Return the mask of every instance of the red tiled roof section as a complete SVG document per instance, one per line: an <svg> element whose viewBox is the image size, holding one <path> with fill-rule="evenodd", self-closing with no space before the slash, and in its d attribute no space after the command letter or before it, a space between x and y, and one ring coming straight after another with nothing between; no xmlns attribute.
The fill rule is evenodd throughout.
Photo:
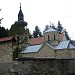
<svg viewBox="0 0 75 75"><path fill-rule="evenodd" d="M0 38L0 42L2 42L9 41L13 39L13 36L9 37Z"/></svg>
<svg viewBox="0 0 75 75"><path fill-rule="evenodd" d="M44 37L40 37L36 38L33 38L29 39L28 43L31 45L37 44L41 44L41 43L45 42ZM64 38L64 34L59 34L59 39L61 42Z"/></svg>
<svg viewBox="0 0 75 75"><path fill-rule="evenodd" d="M32 38L27 42L31 45L38 44L44 43L42 42L45 42L44 37L39 37L37 38Z"/></svg>
<svg viewBox="0 0 75 75"><path fill-rule="evenodd" d="M61 42L64 38L64 34L59 34L59 39Z"/></svg>

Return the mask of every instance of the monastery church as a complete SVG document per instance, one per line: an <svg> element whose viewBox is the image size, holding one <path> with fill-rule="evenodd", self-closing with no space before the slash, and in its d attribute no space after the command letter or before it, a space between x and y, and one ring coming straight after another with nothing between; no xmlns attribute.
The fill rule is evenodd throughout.
<svg viewBox="0 0 75 75"><path fill-rule="evenodd" d="M64 59L62 58L71 59L75 57L75 41L71 40L67 40L66 35L65 37L65 33L61 33L61 34L56 30L53 28L51 26L48 30L44 31L43 36L44 37L33 38L29 39L27 43L28 43L27 47L24 48L20 54L21 56L21 58L26 58L24 57L29 58L57 58L58 59L59 58ZM24 22L24 16L21 9L21 4L20 6L20 10L18 16L18 21L24 25L25 26L27 26L27 24L28 23Z"/></svg>
<svg viewBox="0 0 75 75"><path fill-rule="evenodd" d="M43 36L41 37L28 39L28 41L23 43L20 43L18 42L19 45L18 45L18 50L16 50L15 51L15 47L17 46L17 38L14 36L10 37L0 38L0 74L3 75L75 75L75 42L74 40L68 40L66 37L64 32L62 33L60 33L55 29L51 27L43 32ZM20 9L18 15L18 21L16 21L23 25L23 27L27 28L27 23L28 22L24 21L24 16L22 12L21 5L20 3ZM17 55L17 58L16 56L14 60L14 57L16 55ZM18 51L20 49L21 49L20 52ZM20 48L19 47L21 47L22 44L22 48ZM72 60L73 58L74 60ZM14 54L15 52L15 55ZM4 74L1 74L2 73Z"/></svg>
<svg viewBox="0 0 75 75"><path fill-rule="evenodd" d="M21 55L24 59L24 57L29 58L53 58L60 59L58 58L63 59L65 58L66 59L70 59L75 58L75 42L71 40L67 40L65 34L63 33L60 34L59 32L51 27L47 30L45 31L44 32L44 36L43 37L33 38L29 39L28 41L29 45L25 48L23 50L21 53Z"/></svg>
<svg viewBox="0 0 75 75"><path fill-rule="evenodd" d="M75 58L75 41L73 40L67 40L66 35L65 37L65 33L60 33L55 29L51 27L50 28L44 31L43 33L43 37L33 38L32 38L27 41L27 46L22 49L22 52L20 52L20 58L46 58L61 59L71 59ZM20 9L18 15L18 22L20 23L25 27L27 27L27 23L28 22L24 21L24 17L21 7L21 3L20 5ZM6 43L11 41L12 39L15 40L15 37L8 37L4 38L0 38L0 43L5 42L6 42ZM12 54L11 52L10 54Z"/></svg>

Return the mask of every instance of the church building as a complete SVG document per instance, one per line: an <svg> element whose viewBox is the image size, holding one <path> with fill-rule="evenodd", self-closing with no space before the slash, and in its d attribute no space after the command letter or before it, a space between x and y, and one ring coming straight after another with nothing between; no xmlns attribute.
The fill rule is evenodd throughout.
<svg viewBox="0 0 75 75"><path fill-rule="evenodd" d="M75 58L75 45L74 41L70 40L67 40L65 34L63 33L60 34L58 31L51 27L47 30L45 31L44 32L44 36L43 37L33 38L32 38L28 41L29 45L25 48L23 50L21 53L22 58L46 58L61 59L70 59Z"/></svg>

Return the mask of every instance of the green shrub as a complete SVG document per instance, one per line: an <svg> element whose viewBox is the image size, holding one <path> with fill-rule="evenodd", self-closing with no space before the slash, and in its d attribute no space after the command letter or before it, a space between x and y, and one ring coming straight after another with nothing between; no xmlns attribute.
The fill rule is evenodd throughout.
<svg viewBox="0 0 75 75"><path fill-rule="evenodd" d="M1 73L0 71L0 75L3 75L2 71Z"/></svg>

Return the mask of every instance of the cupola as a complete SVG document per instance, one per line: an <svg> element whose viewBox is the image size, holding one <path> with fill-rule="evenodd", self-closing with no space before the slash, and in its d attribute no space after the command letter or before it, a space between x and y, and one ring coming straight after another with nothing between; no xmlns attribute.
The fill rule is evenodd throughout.
<svg viewBox="0 0 75 75"><path fill-rule="evenodd" d="M57 45L59 41L59 35L58 31L51 27L49 29L44 32L44 38L46 42L48 42L53 45Z"/></svg>

